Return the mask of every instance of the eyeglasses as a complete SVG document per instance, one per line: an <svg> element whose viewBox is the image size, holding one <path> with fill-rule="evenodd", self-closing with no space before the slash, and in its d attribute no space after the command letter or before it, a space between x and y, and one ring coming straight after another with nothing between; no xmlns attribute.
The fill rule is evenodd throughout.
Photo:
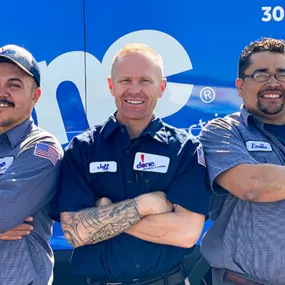
<svg viewBox="0 0 285 285"><path fill-rule="evenodd" d="M270 80L271 76L274 76L276 80L280 82L284 82L285 84L285 72L280 72L273 74L266 72L256 72L252 74L245 74L240 78L251 78L257 82L265 82L269 80Z"/></svg>

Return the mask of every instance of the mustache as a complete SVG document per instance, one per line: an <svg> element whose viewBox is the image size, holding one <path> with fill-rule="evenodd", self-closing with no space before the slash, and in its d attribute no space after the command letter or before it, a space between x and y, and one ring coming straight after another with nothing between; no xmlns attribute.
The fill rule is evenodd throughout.
<svg viewBox="0 0 285 285"><path fill-rule="evenodd" d="M274 92L279 92L283 94L281 95L285 95L285 90L282 88L265 88L267 89L263 89L258 92L258 95L261 95L265 93Z"/></svg>
<svg viewBox="0 0 285 285"><path fill-rule="evenodd" d="M129 90L125 91L122 97L124 98L122 99L126 99L141 100L146 100L147 98L147 96L141 91L142 92L135 94L131 94L131 93L127 91Z"/></svg>
<svg viewBox="0 0 285 285"><path fill-rule="evenodd" d="M7 104L9 106L15 107L15 104L12 102L6 99L0 99L0 104Z"/></svg>

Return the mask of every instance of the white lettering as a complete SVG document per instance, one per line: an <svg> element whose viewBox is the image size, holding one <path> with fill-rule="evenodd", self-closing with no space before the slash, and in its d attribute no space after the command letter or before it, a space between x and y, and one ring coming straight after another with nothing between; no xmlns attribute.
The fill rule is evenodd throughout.
<svg viewBox="0 0 285 285"><path fill-rule="evenodd" d="M71 81L76 85L79 91L84 108L85 99L84 80L84 52L70 52L61 55L56 58L47 66L41 62L40 65L42 77L42 95L36 106L38 121L39 125L44 129L54 134L59 140L63 144L68 142L56 96L56 92L59 84L65 81ZM96 63L97 60L94 56L93 59Z"/></svg>
<svg viewBox="0 0 285 285"><path fill-rule="evenodd" d="M272 17L271 13L270 12L272 8L273 7L267 6L263 7L262 6L262 11L264 11L263 16L261 19L263 22L267 22L271 21Z"/></svg>
<svg viewBox="0 0 285 285"><path fill-rule="evenodd" d="M281 6L277 6L273 8L272 13L273 19L278 22L282 21L284 18L284 10Z"/></svg>
<svg viewBox="0 0 285 285"><path fill-rule="evenodd" d="M206 122L201 119L199 119L197 124L195 124L191 125L188 129L188 132L192 135L196 137L198 136L201 130L207 123L211 121L212 120L210 120ZM214 116L217 117L220 115L217 113L215 113Z"/></svg>
<svg viewBox="0 0 285 285"><path fill-rule="evenodd" d="M70 81L74 83L78 89L86 114L88 122L90 126L103 122L115 109L114 101L108 89L107 81L107 77L110 73L111 64L114 56L120 47L130 42L139 42L147 44L161 54L164 61L164 75L168 76L186 71L192 69L191 61L186 51L178 41L169 35L160 31L148 30L138 31L125 35L112 44L105 54L102 63L93 55L79 51L68 52L57 57L47 66L45 61L39 63L41 71L42 81L42 95L35 108L37 113L38 122L41 127L54 134L63 145L68 141L59 106L57 101L56 94L59 84L65 81ZM170 116L180 110L188 101L194 85L169 82L163 97L159 101L156 108L156 112L159 116L164 117ZM85 90L85 73L86 75L86 93Z"/></svg>
<svg viewBox="0 0 285 285"><path fill-rule="evenodd" d="M262 6L263 16L261 19L263 22L269 22L272 20L278 22L282 21L283 20L285 15L284 8L280 6L276 6L272 8L271 6L264 6L263 8Z"/></svg>

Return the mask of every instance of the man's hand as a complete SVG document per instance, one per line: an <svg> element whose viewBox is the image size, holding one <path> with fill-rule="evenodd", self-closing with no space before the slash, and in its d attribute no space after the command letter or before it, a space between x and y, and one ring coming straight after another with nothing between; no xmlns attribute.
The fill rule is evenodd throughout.
<svg viewBox="0 0 285 285"><path fill-rule="evenodd" d="M101 197L103 198L99 198L96 202L96 206L99 207L106 206L112 204L112 202L109 198L105 197Z"/></svg>
<svg viewBox="0 0 285 285"><path fill-rule="evenodd" d="M139 196L135 199L137 207L137 208L141 216L142 217L150 215L157 214L168 213L173 211L173 204L169 201L167 200L165 192L157 191L151 193L143 194Z"/></svg>
<svg viewBox="0 0 285 285"><path fill-rule="evenodd" d="M30 234L31 230L33 230L33 226L29 224L25 223L24 223L20 225L10 230L9 230L2 234L0 234L0 240L19 240L24 236L26 236ZM30 222L34 219L32 217L28 217L25 221L26 222Z"/></svg>

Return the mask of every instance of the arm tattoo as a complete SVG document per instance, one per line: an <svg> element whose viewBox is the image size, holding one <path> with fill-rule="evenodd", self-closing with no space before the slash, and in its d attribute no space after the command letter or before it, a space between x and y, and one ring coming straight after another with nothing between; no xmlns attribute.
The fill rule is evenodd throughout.
<svg viewBox="0 0 285 285"><path fill-rule="evenodd" d="M135 199L129 199L122 202L101 207L88 208L78 212L67 212L61 213L61 223L64 235L67 240L73 247L77 247L89 244L94 244L99 242L116 236L125 231L134 224L138 223L140 220L140 216L136 206L136 202Z"/></svg>

